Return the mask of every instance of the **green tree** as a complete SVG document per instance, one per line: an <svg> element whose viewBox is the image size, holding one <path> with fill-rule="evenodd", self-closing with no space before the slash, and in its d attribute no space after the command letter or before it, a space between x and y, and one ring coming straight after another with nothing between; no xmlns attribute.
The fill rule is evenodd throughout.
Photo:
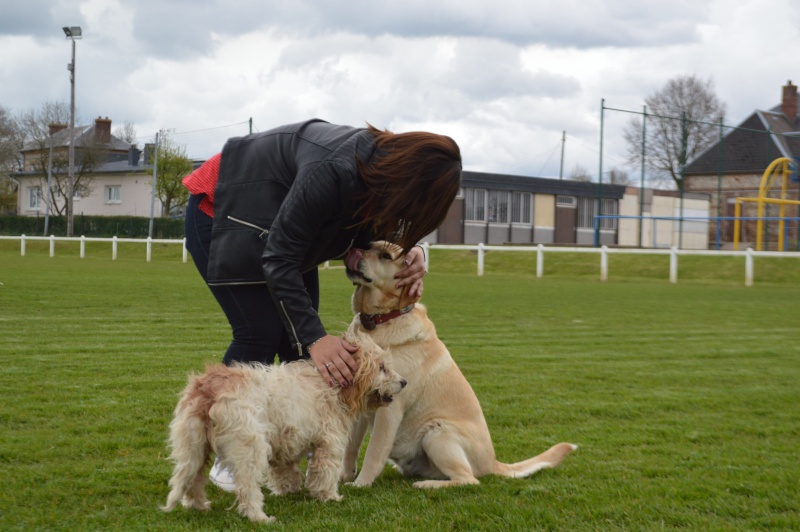
<svg viewBox="0 0 800 532"><path fill-rule="evenodd" d="M16 121L5 107L0 106L0 213L13 213L16 209L17 182L9 175L20 167L20 150L22 146L22 142Z"/></svg>
<svg viewBox="0 0 800 532"><path fill-rule="evenodd" d="M156 194L164 207L163 216L168 217L173 208L183 206L187 203L189 195L188 191L182 183L183 178L194 170L192 160L187 157L185 147L178 145L169 135L163 134L159 140L156 183Z"/></svg>

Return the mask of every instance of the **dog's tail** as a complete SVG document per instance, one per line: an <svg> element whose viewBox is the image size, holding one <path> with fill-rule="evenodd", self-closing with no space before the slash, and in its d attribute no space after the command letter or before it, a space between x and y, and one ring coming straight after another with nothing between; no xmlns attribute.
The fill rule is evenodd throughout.
<svg viewBox="0 0 800 532"><path fill-rule="evenodd" d="M519 478L526 477L544 469L557 467L565 457L578 448L576 445L569 443L560 443L553 446L544 452L536 456L526 460L512 464L507 464L495 461L494 474L515 478Z"/></svg>
<svg viewBox="0 0 800 532"><path fill-rule="evenodd" d="M169 484L171 489L166 503L161 510L170 511L181 501L185 506L206 509L208 504L205 500L204 490L206 479L203 473L210 459L211 447L208 437L205 418L208 414L208 408L197 396L198 380L196 377L187 388L176 409L175 416L170 425L170 438L171 458L175 465Z"/></svg>

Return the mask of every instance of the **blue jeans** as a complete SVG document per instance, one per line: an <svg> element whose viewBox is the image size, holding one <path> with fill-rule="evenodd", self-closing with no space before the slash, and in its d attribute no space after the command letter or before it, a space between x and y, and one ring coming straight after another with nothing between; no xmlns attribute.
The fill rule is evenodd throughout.
<svg viewBox="0 0 800 532"><path fill-rule="evenodd" d="M235 362L273 364L276 354L281 362L295 361L300 357L286 330L266 284L253 285L209 286L210 290L225 314L231 327L233 339L224 356L223 363L228 366ZM212 218L197 208L205 195L191 195L186 209L185 226L186 246L203 280L207 282L207 271L211 238ZM306 289L311 297L314 309L319 309L319 286L318 271L314 269L302 275ZM304 350L304 357L308 356Z"/></svg>

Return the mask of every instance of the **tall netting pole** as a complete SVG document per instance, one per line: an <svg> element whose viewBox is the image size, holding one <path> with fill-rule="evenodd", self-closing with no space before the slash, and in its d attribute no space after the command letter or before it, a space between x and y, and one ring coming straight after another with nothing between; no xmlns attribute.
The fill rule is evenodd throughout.
<svg viewBox="0 0 800 532"><path fill-rule="evenodd" d="M604 122L604 97L601 101L600 127L599 164L598 177L599 181L598 190L598 215L602 215L602 191L603 177L602 179L603 171L603 144ZM600 245L600 223L595 224L595 229L594 244L596 248Z"/></svg>
<svg viewBox="0 0 800 532"><path fill-rule="evenodd" d="M688 136L686 112L683 110L681 120L681 140L680 169L679 192L680 196L679 201L680 207L678 249L682 249L684 213L684 199L685 177L685 172L687 153Z"/></svg>
<svg viewBox="0 0 800 532"><path fill-rule="evenodd" d="M640 197L639 222L638 248L643 248L643 224L645 181L646 142L646 131L647 109L646 104L643 108L642 133L641 164L641 169L640 188L639 195Z"/></svg>
<svg viewBox="0 0 800 532"><path fill-rule="evenodd" d="M716 248L718 251L721 247L721 216L723 216L722 209L722 201L721 184L723 168L724 145L723 138L724 119L720 117L719 124L718 162L717 181L717 187L716 228Z"/></svg>

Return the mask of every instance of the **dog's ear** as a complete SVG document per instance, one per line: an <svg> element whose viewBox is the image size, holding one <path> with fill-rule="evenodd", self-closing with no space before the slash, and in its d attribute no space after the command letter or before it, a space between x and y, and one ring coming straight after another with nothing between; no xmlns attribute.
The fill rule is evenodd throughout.
<svg viewBox="0 0 800 532"><path fill-rule="evenodd" d="M359 366L354 377L354 381L352 385L339 391L340 400L345 404L351 413L358 412L364 408L366 396L371 390L376 373L378 370L378 365L372 353L366 351L363 342L356 353L353 353L353 358L357 361ZM358 334L362 340L367 336Z"/></svg>
<svg viewBox="0 0 800 532"><path fill-rule="evenodd" d="M420 299L420 295L411 296L410 293L412 285L406 285L402 287L400 295L399 309L404 308L419 301Z"/></svg>

